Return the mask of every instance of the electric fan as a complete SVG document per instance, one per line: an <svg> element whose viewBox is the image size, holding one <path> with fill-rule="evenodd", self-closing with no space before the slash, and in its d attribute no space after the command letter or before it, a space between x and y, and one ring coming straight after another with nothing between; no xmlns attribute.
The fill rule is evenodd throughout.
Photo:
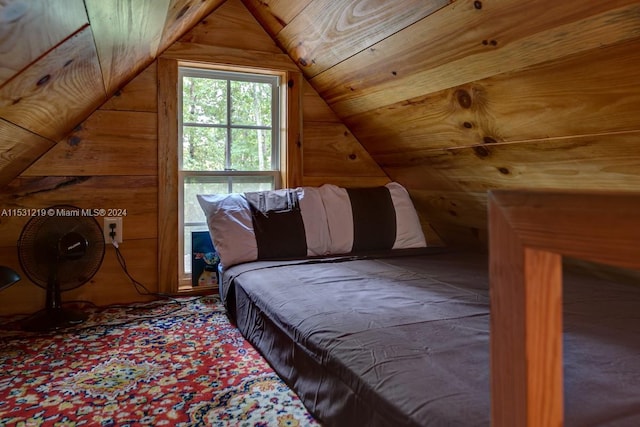
<svg viewBox="0 0 640 427"><path fill-rule="evenodd" d="M76 288L88 282L99 269L104 256L105 246L102 230L97 221L91 216L81 216L82 209L69 205L56 205L41 211L46 216L34 216L25 224L18 241L18 254L21 267L31 281L46 290L46 308L26 321L23 326L27 330L44 331L62 328L81 323L88 317L84 312L62 307L61 300L61 292Z"/></svg>

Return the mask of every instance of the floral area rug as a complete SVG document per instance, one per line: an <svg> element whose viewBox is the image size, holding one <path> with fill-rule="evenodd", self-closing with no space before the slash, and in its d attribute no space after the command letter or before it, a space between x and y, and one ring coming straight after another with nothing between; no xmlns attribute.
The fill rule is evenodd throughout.
<svg viewBox="0 0 640 427"><path fill-rule="evenodd" d="M319 425L305 409L298 398L280 379L254 349L229 322L217 297L179 299L174 302L150 303L116 308L84 310L90 313L89 320L75 328L38 335L6 329L0 332L0 426L291 426L314 426Z"/></svg>

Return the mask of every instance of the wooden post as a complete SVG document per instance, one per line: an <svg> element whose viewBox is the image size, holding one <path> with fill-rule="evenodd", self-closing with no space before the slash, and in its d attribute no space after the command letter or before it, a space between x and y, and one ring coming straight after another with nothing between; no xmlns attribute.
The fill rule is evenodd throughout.
<svg viewBox="0 0 640 427"><path fill-rule="evenodd" d="M491 338L490 343L491 359L492 417L494 426L520 426L561 425L563 420L562 392L562 283L561 256L550 252L525 248L516 233L495 205L490 205Z"/></svg>
<svg viewBox="0 0 640 427"><path fill-rule="evenodd" d="M489 194L491 326L491 391L492 425L515 427L562 426L564 419L562 362L562 254L623 267L640 268L640 193L585 193L496 191Z"/></svg>
<svg viewBox="0 0 640 427"><path fill-rule="evenodd" d="M171 59L159 58L158 63L158 196L158 269L159 291L163 293L174 294L178 291L178 191L178 147L177 143L178 139L177 93L178 67L177 61Z"/></svg>

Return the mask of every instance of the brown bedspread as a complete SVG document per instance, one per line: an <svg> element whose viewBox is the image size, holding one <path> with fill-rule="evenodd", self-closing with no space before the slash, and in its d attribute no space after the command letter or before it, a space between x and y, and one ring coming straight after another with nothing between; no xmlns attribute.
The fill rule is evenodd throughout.
<svg viewBox="0 0 640 427"><path fill-rule="evenodd" d="M436 251L432 254L361 259L343 258L305 261L257 262L235 266L225 272L221 293L237 326L303 400L308 409L326 425L345 426L460 426L489 425L489 311L487 259L481 255ZM566 425L640 426L640 288L578 276L565 279L565 355Z"/></svg>

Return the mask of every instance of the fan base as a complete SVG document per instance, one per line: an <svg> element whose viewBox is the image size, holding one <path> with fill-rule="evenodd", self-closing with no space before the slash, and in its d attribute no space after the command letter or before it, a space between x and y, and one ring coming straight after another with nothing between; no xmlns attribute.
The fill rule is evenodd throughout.
<svg viewBox="0 0 640 427"><path fill-rule="evenodd" d="M24 322L22 326L26 331L48 331L66 328L83 323L89 316L85 313L78 310L62 308L44 310L38 313Z"/></svg>

